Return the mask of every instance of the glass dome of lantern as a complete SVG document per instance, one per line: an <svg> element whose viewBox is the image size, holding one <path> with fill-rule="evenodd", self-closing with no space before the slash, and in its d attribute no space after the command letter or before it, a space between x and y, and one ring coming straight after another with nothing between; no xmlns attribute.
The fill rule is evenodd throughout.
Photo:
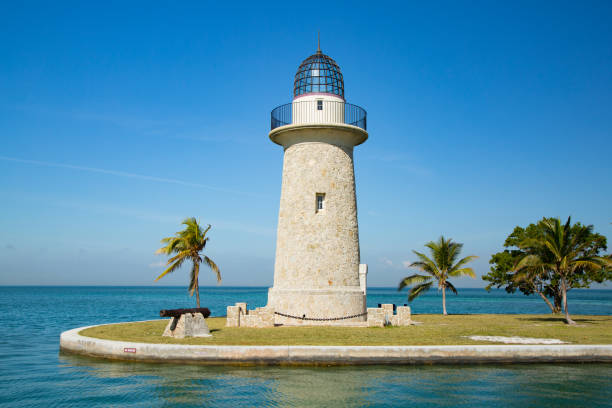
<svg viewBox="0 0 612 408"><path fill-rule="evenodd" d="M301 63L295 76L294 87L294 99L307 94L327 94L336 96L344 99L344 87L343 76L337 63L330 57L322 53L320 48L316 53L307 58Z"/></svg>

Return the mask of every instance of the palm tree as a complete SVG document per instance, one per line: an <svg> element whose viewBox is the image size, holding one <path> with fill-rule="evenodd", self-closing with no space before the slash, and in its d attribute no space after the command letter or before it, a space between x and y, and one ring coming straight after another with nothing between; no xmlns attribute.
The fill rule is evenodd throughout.
<svg viewBox="0 0 612 408"><path fill-rule="evenodd" d="M511 278L514 283L527 286L541 297L550 309L552 314L560 314L562 309L562 300L560 294L560 285L554 274L551 270L546 269L544 265L540 264L523 268L515 273ZM545 294L545 290L550 290L553 294L553 302L551 302Z"/></svg>
<svg viewBox="0 0 612 408"><path fill-rule="evenodd" d="M474 270L463 266L477 258L477 256L468 256L456 262L462 248L463 244L452 242L452 239L445 240L442 235L437 242L430 241L425 246L429 248L431 253L432 259L421 253L413 251L420 260L408 265L427 273L429 275L423 275L415 274L407 277L402 280L399 285L398 290L402 290L404 287L411 286L407 300L411 301L431 288L435 280L438 285L438 290L442 290L443 308L443 315L447 315L445 289L450 289L453 293L457 294L457 290L448 279L450 277L468 276L475 278Z"/></svg>
<svg viewBox="0 0 612 408"><path fill-rule="evenodd" d="M566 323L571 325L575 325L569 314L567 303L567 292L571 287L572 280L579 274L586 271L597 271L612 264L608 258L595 256L590 253L591 237L593 225L576 227L571 227L571 217L569 217L563 226L558 218L545 219L537 223L542 233L540 238L523 240L518 246L527 254L520 259L515 268L519 279L525 271L531 271L535 269L550 270L560 282L562 301Z"/></svg>
<svg viewBox="0 0 612 408"><path fill-rule="evenodd" d="M218 267L209 257L200 254L205 247L209 239L206 235L211 228L210 224L204 231L200 226L194 217L183 220L182 224L186 226L184 230L177 232L174 237L163 238L161 242L166 245L155 252L158 254L175 255L168 259L167 264L167 269L155 280L157 281L167 274L175 271L187 260L192 261L189 289L191 297L196 292L196 297L197 307L200 308L199 285L199 275L200 263L204 262L216 275L218 283L221 283L221 275Z"/></svg>

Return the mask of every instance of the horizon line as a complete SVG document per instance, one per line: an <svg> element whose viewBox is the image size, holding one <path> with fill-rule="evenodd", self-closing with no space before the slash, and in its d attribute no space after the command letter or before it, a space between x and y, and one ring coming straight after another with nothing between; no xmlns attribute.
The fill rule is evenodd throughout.
<svg viewBox="0 0 612 408"><path fill-rule="evenodd" d="M78 287L123 288L127 287L140 288L186 288L186 285L127 285L93 284L50 284L46 285L26 284L0 284L0 287ZM217 285L206 285L199 288L271 288L271 285L229 285L225 286ZM486 291L501 290L505 291L505 288L492 288L488 290L484 287L457 287L457 289L481 289ZM594 288L587 287L589 288L574 288L571 290L612 290L612 287ZM397 286L367 286L368 289L397 289ZM398 293L402 293L402 291L398 291ZM512 295L516 293L508 293Z"/></svg>

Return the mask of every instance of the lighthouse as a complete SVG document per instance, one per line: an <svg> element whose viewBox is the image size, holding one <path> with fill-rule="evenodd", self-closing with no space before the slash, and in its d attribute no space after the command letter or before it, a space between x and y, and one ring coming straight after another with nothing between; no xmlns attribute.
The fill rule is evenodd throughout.
<svg viewBox="0 0 612 408"><path fill-rule="evenodd" d="M337 325L352 324L366 321L365 265L360 265L360 253L353 154L354 147L367 141L366 110L346 102L343 76L337 63L318 48L317 52L302 61L295 76L292 102L275 108L271 113L270 140L283 147L284 152L273 286L268 292L268 308L274 311L275 324L290 325Z"/></svg>

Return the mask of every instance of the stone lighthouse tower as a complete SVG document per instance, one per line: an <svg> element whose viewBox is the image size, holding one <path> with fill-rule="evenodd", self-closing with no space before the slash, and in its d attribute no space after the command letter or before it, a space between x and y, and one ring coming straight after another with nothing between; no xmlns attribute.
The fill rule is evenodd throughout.
<svg viewBox="0 0 612 408"><path fill-rule="evenodd" d="M353 148L368 139L366 128L366 110L346 102L343 77L339 67L333 59L322 53L319 47L316 53L305 59L299 67L295 76L292 102L278 107L272 111L269 138L284 149L282 181L273 287L269 289L268 306L275 311L275 323L288 325L307 324L321 324L328 325L361 322L366 320L365 281L366 265L360 266L360 256L353 156Z"/></svg>

